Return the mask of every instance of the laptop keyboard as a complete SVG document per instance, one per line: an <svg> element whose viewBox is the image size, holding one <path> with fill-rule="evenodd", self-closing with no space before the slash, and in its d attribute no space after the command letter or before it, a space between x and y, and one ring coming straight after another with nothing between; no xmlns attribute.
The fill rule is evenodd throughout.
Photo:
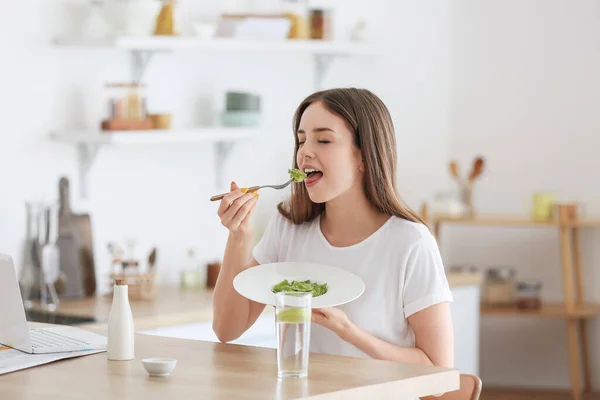
<svg viewBox="0 0 600 400"><path fill-rule="evenodd" d="M88 343L46 330L42 329L31 329L29 330L32 345L34 349L46 348L71 347L79 348L88 344Z"/></svg>

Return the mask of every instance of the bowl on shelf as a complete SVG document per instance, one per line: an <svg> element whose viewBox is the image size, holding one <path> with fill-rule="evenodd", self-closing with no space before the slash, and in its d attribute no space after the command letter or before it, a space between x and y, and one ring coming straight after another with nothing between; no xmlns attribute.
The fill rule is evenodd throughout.
<svg viewBox="0 0 600 400"><path fill-rule="evenodd" d="M221 116L221 121L222 125L232 127L238 126L249 127L258 126L260 122L261 110L261 98L257 95L251 93L231 91L226 93L225 100L226 104L225 109Z"/></svg>
<svg viewBox="0 0 600 400"><path fill-rule="evenodd" d="M257 127L260 123L260 113L256 111L246 110L232 110L226 111L221 115L221 125L229 127Z"/></svg>
<svg viewBox="0 0 600 400"><path fill-rule="evenodd" d="M193 24L192 28L194 36L198 38L207 40L215 37L217 27L215 23L201 22L197 22Z"/></svg>

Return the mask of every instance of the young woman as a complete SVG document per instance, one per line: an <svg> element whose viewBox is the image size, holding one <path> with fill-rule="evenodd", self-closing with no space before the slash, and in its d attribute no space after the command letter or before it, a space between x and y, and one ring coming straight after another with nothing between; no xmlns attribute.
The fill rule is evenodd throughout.
<svg viewBox="0 0 600 400"><path fill-rule="evenodd" d="M449 306L452 298L436 241L424 223L401 202L396 185L396 144L393 124L387 108L377 96L366 90L349 88L326 90L312 94L299 105L294 118L294 168L310 172L306 181L293 184L291 198L278 206L278 213L271 221L259 243L252 249L253 240L250 217L259 197L232 183L231 192L224 197L218 210L221 222L230 232L220 274L215 287L213 328L220 341L227 342L236 339L255 323L264 306L242 297L233 288L233 278L242 270L266 263L292 261L304 261L337 266L358 275L365 283L365 291L359 299L340 307L314 310L311 334L311 351L338 355L364 357L451 367L454 361L453 330Z"/></svg>

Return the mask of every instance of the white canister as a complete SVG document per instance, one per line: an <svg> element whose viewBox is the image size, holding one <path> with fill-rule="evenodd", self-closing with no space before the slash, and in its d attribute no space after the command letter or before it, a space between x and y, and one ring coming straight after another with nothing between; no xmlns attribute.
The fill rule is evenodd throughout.
<svg viewBox="0 0 600 400"><path fill-rule="evenodd" d="M135 333L132 312L130 306L128 294L128 287L123 279L117 279L114 286L113 299L108 321L108 332L107 355L108 360L132 360L134 357L134 337Z"/></svg>
<svg viewBox="0 0 600 400"><path fill-rule="evenodd" d="M155 26L157 17L162 6L162 2L157 0L108 0L105 5L105 15L112 29L112 35L117 36L151 36Z"/></svg>

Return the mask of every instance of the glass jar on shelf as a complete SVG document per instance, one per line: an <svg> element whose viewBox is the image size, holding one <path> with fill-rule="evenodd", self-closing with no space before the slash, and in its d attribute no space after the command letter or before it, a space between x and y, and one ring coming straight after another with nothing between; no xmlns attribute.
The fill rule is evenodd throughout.
<svg viewBox="0 0 600 400"><path fill-rule="evenodd" d="M434 214L443 217L457 219L464 217L466 214L466 209L460 198L460 193L454 188L452 189L439 191L434 194L434 198L432 204L432 210Z"/></svg>
<svg viewBox="0 0 600 400"><path fill-rule="evenodd" d="M523 309L528 310L537 309L541 308L541 290L542 286L541 282L519 282L517 285L517 305L519 309Z"/></svg>
<svg viewBox="0 0 600 400"><path fill-rule="evenodd" d="M146 87L142 84L134 82L126 82L122 83L105 83L106 117L102 122L102 129L106 131L133 130L145 130L152 129L153 126L148 114Z"/></svg>
<svg viewBox="0 0 600 400"><path fill-rule="evenodd" d="M194 249L190 248L188 251L186 262L184 267L180 274L180 286L184 289L189 289L202 290L206 288L207 273L206 272L206 265L202 264L198 258Z"/></svg>
<svg viewBox="0 0 600 400"><path fill-rule="evenodd" d="M109 83L105 84L105 89L108 106L108 114L107 119L116 120L114 119L137 120L142 120L147 118L147 99L146 88L144 85L133 82L129 83Z"/></svg>
<svg viewBox="0 0 600 400"><path fill-rule="evenodd" d="M310 10L310 38L317 40L332 40L331 13L329 10L316 8Z"/></svg>
<svg viewBox="0 0 600 400"><path fill-rule="evenodd" d="M492 267L487 270L484 283L482 299L483 303L488 306L514 306L515 301L516 283L515 279L516 273L515 269L510 267Z"/></svg>

